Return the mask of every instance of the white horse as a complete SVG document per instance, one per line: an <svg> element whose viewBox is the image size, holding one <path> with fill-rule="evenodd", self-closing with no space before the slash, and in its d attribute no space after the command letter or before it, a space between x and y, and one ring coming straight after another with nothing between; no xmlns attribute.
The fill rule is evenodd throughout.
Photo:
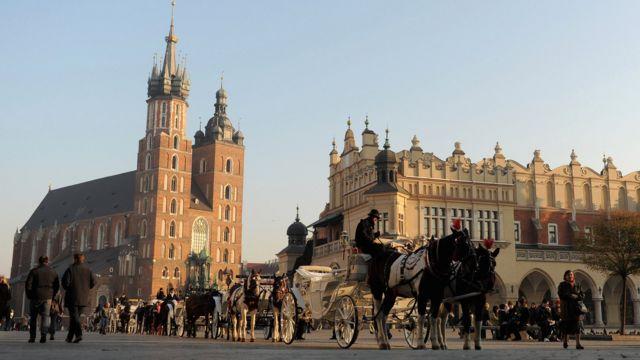
<svg viewBox="0 0 640 360"><path fill-rule="evenodd" d="M255 325L257 316L260 278L259 274L252 271L252 273L243 286L234 286L229 296L228 313L233 326L232 335L232 340L245 342L247 329L247 316L251 315L250 330L250 335L249 342L255 342ZM238 315L241 316L238 322Z"/></svg>

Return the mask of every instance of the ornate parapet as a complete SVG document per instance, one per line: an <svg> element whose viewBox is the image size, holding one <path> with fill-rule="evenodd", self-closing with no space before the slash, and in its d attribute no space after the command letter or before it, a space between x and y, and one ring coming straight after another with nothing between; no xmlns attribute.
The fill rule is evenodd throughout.
<svg viewBox="0 0 640 360"><path fill-rule="evenodd" d="M582 253L577 251L567 250L539 249L516 249L516 261L533 261L556 262L572 262L577 263L582 262Z"/></svg>
<svg viewBox="0 0 640 360"><path fill-rule="evenodd" d="M315 247L314 248L313 257L316 258L322 257L342 252L345 249L340 241L335 241Z"/></svg>

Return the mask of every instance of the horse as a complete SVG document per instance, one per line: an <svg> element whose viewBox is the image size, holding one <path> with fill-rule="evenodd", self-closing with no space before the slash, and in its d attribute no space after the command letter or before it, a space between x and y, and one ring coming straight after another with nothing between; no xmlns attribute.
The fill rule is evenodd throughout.
<svg viewBox="0 0 640 360"><path fill-rule="evenodd" d="M231 291L228 300L228 313L231 319L233 326L232 340L245 342L247 327L247 316L251 315L250 332L250 342L255 342L255 325L257 314L259 299L259 293L260 275L253 270L252 273L242 286L234 286ZM238 322L238 315L240 318Z"/></svg>
<svg viewBox="0 0 640 360"><path fill-rule="evenodd" d="M473 247L471 244L468 244L472 249L466 257L461 260L460 269L456 278L454 293L463 297L459 300L462 310L462 334L464 338L463 350L470 350L471 314L472 312L475 319L474 346L476 350L482 350L481 343L482 315L486 299L486 293L493 291L496 279L495 266L496 268L496 258L501 250L498 247L494 252L489 251L493 244L493 240L484 240L484 246Z"/></svg>
<svg viewBox="0 0 640 360"><path fill-rule="evenodd" d="M209 338L209 321L215 321L214 318L220 312L220 301L222 294L216 290L211 290L203 294L195 294L188 297L185 302L186 321L185 328L187 332L187 337L196 337L197 328L196 327L196 320L201 316L205 316L205 338ZM211 334L211 337L214 338L216 334Z"/></svg>
<svg viewBox="0 0 640 360"><path fill-rule="evenodd" d="M435 329L437 325L437 318L442 298L438 286L434 292L430 283L434 282L439 283L441 275L438 274L445 273L448 280L449 269L460 238L468 237L468 232L461 230L460 221L456 221L451 228L453 233L416 250L409 254L404 254L394 251L385 251L380 254L370 261L367 281L372 293L374 309L374 322L379 349L386 350L390 349L388 334L386 330L386 320L398 296L406 298L415 298L417 302L418 317L417 332L417 339L423 339L424 325L427 303L431 299L431 328ZM424 343L420 340L417 348L424 348ZM436 331L431 331L432 341ZM435 349L439 348L433 342L432 347Z"/></svg>
<svg viewBox="0 0 640 360"><path fill-rule="evenodd" d="M119 326L120 332L127 334L129 329L129 324L131 317L131 309L130 305L127 303L124 305L119 304L117 307L118 318L119 322Z"/></svg>
<svg viewBox="0 0 640 360"><path fill-rule="evenodd" d="M286 294L291 291L289 286L288 277L285 273L283 275L275 277L272 291L269 297L269 303L272 309L273 317L273 336L272 341L277 342L281 341L281 332L280 315L282 308L282 302Z"/></svg>
<svg viewBox="0 0 640 360"><path fill-rule="evenodd" d="M110 308L106 309L107 313L107 319L108 324L107 328L107 332L112 333L116 333L118 328L118 321L119 315L116 309L112 307L108 307Z"/></svg>

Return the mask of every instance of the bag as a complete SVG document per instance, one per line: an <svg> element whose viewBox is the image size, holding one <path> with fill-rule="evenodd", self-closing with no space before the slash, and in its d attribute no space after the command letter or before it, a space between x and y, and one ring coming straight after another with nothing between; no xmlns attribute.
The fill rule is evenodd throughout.
<svg viewBox="0 0 640 360"><path fill-rule="evenodd" d="M587 307L584 303L584 302L580 300L580 301L577 302L577 309L579 314L585 314L589 313L589 311Z"/></svg>

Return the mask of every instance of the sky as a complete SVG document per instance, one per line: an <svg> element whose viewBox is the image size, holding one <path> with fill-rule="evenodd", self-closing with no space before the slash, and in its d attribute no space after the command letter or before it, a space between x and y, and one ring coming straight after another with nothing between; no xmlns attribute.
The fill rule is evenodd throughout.
<svg viewBox="0 0 640 360"><path fill-rule="evenodd" d="M211 117L220 75L223 71L231 121L241 128L246 138L243 259L256 262L271 259L286 245L286 229L293 220L298 203L303 223L314 222L328 200L328 154L334 137L341 150L347 116L351 116L359 144L366 113L379 135L388 127L393 150L409 149L412 136L417 135L424 150L446 158L458 140L473 162L492 155L497 140L508 158L528 164L537 148L551 168L567 164L573 148L583 165L601 170L603 153L611 157L624 174L640 169L640 26L640 1L349 1L214 1L178 0L175 9L175 29L179 39L178 48L186 57L192 83L187 124L190 136ZM9 274L14 231L25 223L51 186L56 188L135 169L138 140L144 136L146 83L155 53L162 54L172 12L168 0L108 1L4 1L0 1L0 31L3 43L0 59L0 148L4 176L0 177L0 274Z"/></svg>

